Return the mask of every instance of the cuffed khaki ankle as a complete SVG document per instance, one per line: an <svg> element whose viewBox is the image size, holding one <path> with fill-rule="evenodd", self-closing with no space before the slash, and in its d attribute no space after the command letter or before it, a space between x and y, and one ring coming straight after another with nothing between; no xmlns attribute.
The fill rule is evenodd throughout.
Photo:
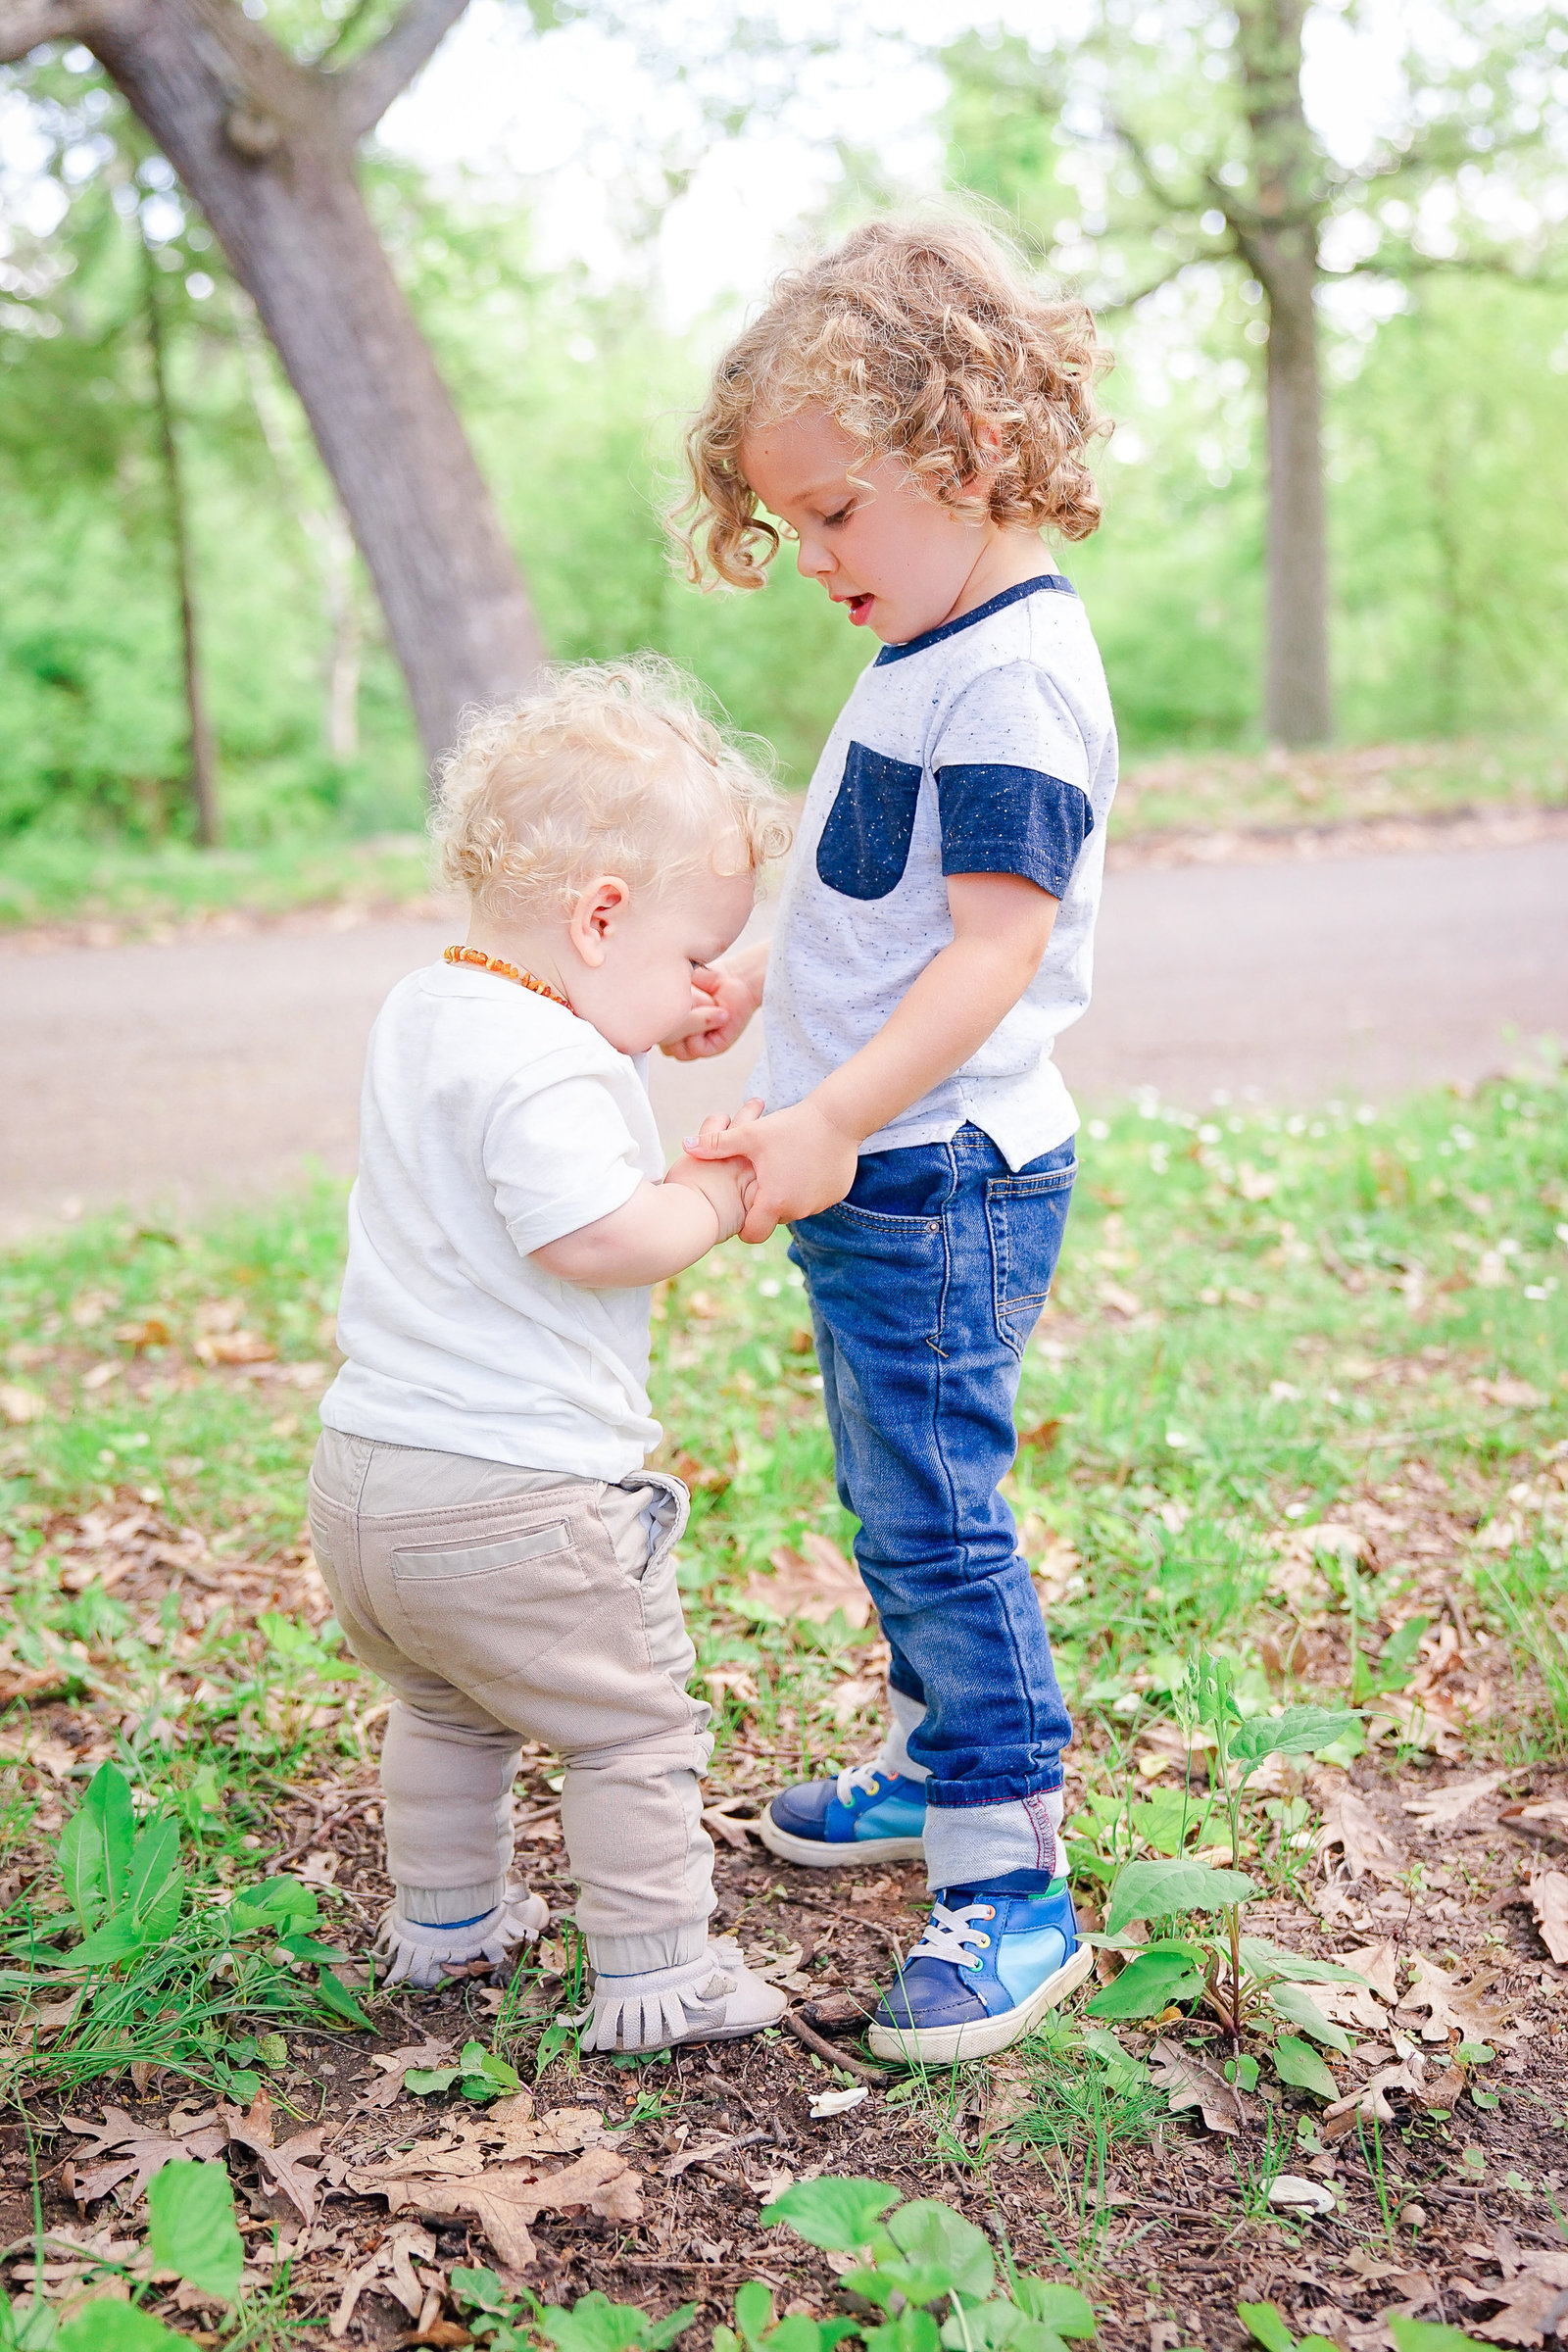
<svg viewBox="0 0 1568 2352"><path fill-rule="evenodd" d="M713 1910L711 1842L702 1827L699 1778L710 1757L710 1710L683 1688L696 1659L682 1617L671 1548L684 1525L688 1496L678 1481L651 1472L614 1487L323 1432L309 1486L312 1542L351 1651L396 1691L381 1758L388 1872L398 1886L451 1908L451 1895L504 1882L513 1856L511 1794L522 1736L546 1742L565 1763L562 1817L566 1852L582 1889L575 1915L589 1937L685 1940Z"/></svg>

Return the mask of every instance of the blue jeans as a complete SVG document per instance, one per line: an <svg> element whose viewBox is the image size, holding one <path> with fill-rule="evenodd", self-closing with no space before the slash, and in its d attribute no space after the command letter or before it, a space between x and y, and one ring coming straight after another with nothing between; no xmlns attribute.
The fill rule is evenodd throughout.
<svg viewBox="0 0 1568 2352"><path fill-rule="evenodd" d="M793 1226L792 1258L806 1275L842 1502L860 1519L855 1554L891 1647L891 1685L926 1707L907 1751L928 1772L927 1802L938 1808L988 1806L1059 1788L1070 1726L1028 1567L1017 1548L1015 1520L997 1489L1016 1456L1014 1407L1024 1348L1045 1302L1060 1249L1077 1163L1071 1140L1014 1174L985 1132L968 1123L949 1142L864 1155L845 1200Z"/></svg>

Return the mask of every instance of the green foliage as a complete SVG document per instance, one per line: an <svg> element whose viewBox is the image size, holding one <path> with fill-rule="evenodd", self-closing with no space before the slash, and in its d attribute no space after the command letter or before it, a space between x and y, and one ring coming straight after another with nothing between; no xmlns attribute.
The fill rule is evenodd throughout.
<svg viewBox="0 0 1568 2352"><path fill-rule="evenodd" d="M68 1965L95 1967L126 1958L167 1936L179 1916L184 1892L184 1874L178 1863L178 1828L167 1815L155 1818L138 1836L135 1832L130 1787L116 1766L101 1765L56 1849L62 1883L87 1936L68 1957Z"/></svg>
<svg viewBox="0 0 1568 2352"><path fill-rule="evenodd" d="M808 2243L830 2250L850 2251L874 2242L881 2216L898 2201L898 2192L883 2183L855 2178L822 2178L796 2183L760 2208L766 2223L785 2223Z"/></svg>
<svg viewBox="0 0 1568 2352"><path fill-rule="evenodd" d="M216 2161L192 2161L165 2165L148 2183L149 2245L157 2266L176 2271L181 2277L228 2304L238 2301L244 2249L236 2222L233 2190L225 2166Z"/></svg>
<svg viewBox="0 0 1568 2352"><path fill-rule="evenodd" d="M1169 1942L1137 1952L1108 1984L1101 1987L1086 2005L1086 2014L1097 2018L1130 2020L1159 2016L1171 2003L1195 1998L1203 1986L1205 1952L1201 1945Z"/></svg>
<svg viewBox="0 0 1568 2352"><path fill-rule="evenodd" d="M1293 2086L1303 2088L1326 2101L1339 2096L1339 2086L1326 2065L1308 2043L1296 2036L1281 2034L1275 2041L1272 2054L1275 2068L1281 2081Z"/></svg>
<svg viewBox="0 0 1568 2352"><path fill-rule="evenodd" d="M1238 2317L1256 2342L1267 2352L1336 2352L1330 2340L1314 2334L1298 2340L1294 2337L1277 2306L1270 2302L1238 2305Z"/></svg>
<svg viewBox="0 0 1568 2352"><path fill-rule="evenodd" d="M1255 1883L1245 1874L1185 1860L1129 1863L1118 1876L1105 1919L1105 1934L1113 1937L1135 1923L1198 1911L1212 1912L1247 1901L1256 1890Z"/></svg>
<svg viewBox="0 0 1568 2352"><path fill-rule="evenodd" d="M479 2104L521 2090L521 2079L507 2061L474 2039L464 2044L459 2065L434 2069L410 2069L405 2073L404 2087L420 2097L444 2092L461 2082L463 2097Z"/></svg>

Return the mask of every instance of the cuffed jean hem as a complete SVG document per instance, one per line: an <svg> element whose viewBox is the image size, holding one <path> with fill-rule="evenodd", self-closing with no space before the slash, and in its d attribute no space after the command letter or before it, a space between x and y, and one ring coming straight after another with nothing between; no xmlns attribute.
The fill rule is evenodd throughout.
<svg viewBox="0 0 1568 2352"><path fill-rule="evenodd" d="M1001 1776L985 1780L966 1780L961 1783L942 1783L932 1777L925 1784L928 1807L938 1810L958 1811L1023 1801L1034 1795L1057 1793L1064 1785L1064 1771L1058 1763L1054 1772L1012 1778Z"/></svg>

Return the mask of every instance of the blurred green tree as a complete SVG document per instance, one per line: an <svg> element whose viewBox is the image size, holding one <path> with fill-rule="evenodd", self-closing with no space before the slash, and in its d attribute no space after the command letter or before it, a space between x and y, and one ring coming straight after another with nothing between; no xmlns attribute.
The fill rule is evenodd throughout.
<svg viewBox="0 0 1568 2352"><path fill-rule="evenodd" d="M0 0L0 62L13 63L66 40L99 58L206 218L282 358L373 576L427 750L443 746L464 704L518 691L543 652L517 566L451 400L375 234L356 170L357 150L462 13L466 0L409 0L389 18L380 0L357 0L341 23L310 0L284 0L277 39L233 0Z"/></svg>
<svg viewBox="0 0 1568 2352"><path fill-rule="evenodd" d="M1261 295L1258 336L1265 346L1268 504L1264 722L1269 737L1292 746L1327 740L1331 726L1319 296L1326 279L1370 273L1407 282L1443 268L1548 283L1557 208L1549 195L1568 130L1567 30L1557 10L1519 10L1503 0L1449 0L1441 15L1404 24L1393 120L1353 165L1333 154L1309 119L1302 88L1308 27L1344 38L1343 71L1355 71L1354 24L1339 11L1298 0L1091 0L1087 22L1052 36L970 35L944 53L953 90L951 168L957 181L1002 203L1054 268L1082 276L1097 307L1139 302L1198 262L1233 262Z"/></svg>

